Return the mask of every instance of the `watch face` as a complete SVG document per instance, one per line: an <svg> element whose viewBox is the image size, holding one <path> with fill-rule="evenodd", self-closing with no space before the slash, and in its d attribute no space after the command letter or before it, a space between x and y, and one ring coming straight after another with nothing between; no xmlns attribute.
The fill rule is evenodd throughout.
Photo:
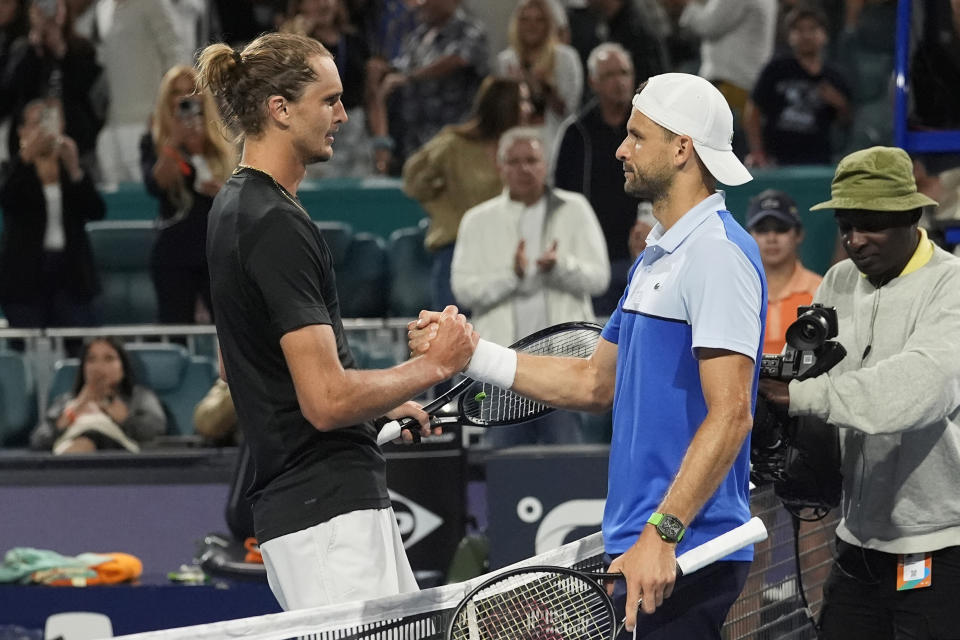
<svg viewBox="0 0 960 640"><path fill-rule="evenodd" d="M670 517L664 517L658 527L662 535L672 540L677 540L683 530L683 526L677 519Z"/></svg>

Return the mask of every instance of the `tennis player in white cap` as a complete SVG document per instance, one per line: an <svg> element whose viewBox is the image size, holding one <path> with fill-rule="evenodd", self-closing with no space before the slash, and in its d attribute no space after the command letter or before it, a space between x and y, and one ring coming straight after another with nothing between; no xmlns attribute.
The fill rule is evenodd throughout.
<svg viewBox="0 0 960 640"><path fill-rule="evenodd" d="M733 117L721 93L706 80L692 75L672 73L652 77L639 88L617 157L623 164L626 192L651 201L657 222L630 273L627 288L604 329L595 353L586 361L519 354L481 339L465 373L512 389L557 407L600 412L612 407L613 427L603 533L611 571L625 574L614 594L619 609L638 638L720 639L723 621L746 581L753 550L749 546L698 572L676 579L675 556L749 521L749 443L766 311L767 292L759 251L752 237L731 217L716 184L744 184L752 177L732 152ZM411 350L417 353L429 349L431 330L440 313L422 312L417 326L411 326Z"/></svg>

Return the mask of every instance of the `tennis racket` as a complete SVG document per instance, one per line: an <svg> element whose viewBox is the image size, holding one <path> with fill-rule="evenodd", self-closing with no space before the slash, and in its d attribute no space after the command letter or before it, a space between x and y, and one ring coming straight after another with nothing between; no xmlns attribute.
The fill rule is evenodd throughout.
<svg viewBox="0 0 960 640"><path fill-rule="evenodd" d="M505 426L526 422L555 410L549 406L494 385L466 378L446 392L423 407L434 425L454 422L485 427ZM568 322L546 328L517 341L510 348L523 353L566 357L589 358L593 353L599 340L602 327L594 323L582 322ZM381 427L377 440L380 446L397 438L403 429L412 429L418 426L413 418L389 421ZM450 413L443 413L442 408L459 396L457 411Z"/></svg>
<svg viewBox="0 0 960 640"><path fill-rule="evenodd" d="M505 571L484 582L467 594L454 611L445 636L446 640L613 640L621 631L623 622L617 625L612 601L601 582L624 578L620 573L584 573L568 568L548 566L530 566ZM677 576L687 575L730 554L734 551L767 538L767 531L762 521L755 517L748 522L682 554L677 559Z"/></svg>

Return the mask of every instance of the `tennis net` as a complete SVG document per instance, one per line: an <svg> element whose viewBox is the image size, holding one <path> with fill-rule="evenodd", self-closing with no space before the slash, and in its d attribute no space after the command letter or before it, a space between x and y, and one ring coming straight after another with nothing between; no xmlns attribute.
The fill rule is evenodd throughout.
<svg viewBox="0 0 960 640"><path fill-rule="evenodd" d="M301 610L167 630L122 636L126 640L222 640L238 638L245 640L290 640L302 638L309 640L442 640L450 614L467 593L493 573L468 581L380 599ZM597 533L511 566L555 565L587 570L598 570L602 567L603 547L601 535Z"/></svg>
<svg viewBox="0 0 960 640"><path fill-rule="evenodd" d="M291 640L297 638L312 640L442 640L451 615L459 602L474 588L496 572L463 582L446 585L413 593L366 601L123 636L123 640ZM830 545L837 516L801 527L799 542L803 580L811 611L807 612L800 601L794 557L792 523L769 486L753 492L752 513L762 518L767 526L769 539L755 546L755 559L742 594L732 608L724 628L724 638L731 640L780 640L814 638L809 617L819 609L821 587L831 561ZM604 569L602 537L597 533L502 569L497 572L521 566L550 565L569 567L585 571L598 571Z"/></svg>

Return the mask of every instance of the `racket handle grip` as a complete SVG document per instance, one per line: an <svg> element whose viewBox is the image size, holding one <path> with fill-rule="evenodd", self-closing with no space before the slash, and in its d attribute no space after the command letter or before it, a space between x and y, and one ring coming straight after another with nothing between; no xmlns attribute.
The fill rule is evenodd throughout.
<svg viewBox="0 0 960 640"><path fill-rule="evenodd" d="M680 576L691 573L736 551L750 544L761 541L767 538L767 531L761 519L756 516L746 523L684 553L677 558L677 574Z"/></svg>
<svg viewBox="0 0 960 640"><path fill-rule="evenodd" d="M378 446L382 446L394 440L399 437L404 429L409 429L414 436L415 443L419 441L419 432L414 428L417 424L413 418L402 418L404 419L390 421L383 425L377 437L377 442Z"/></svg>
<svg viewBox="0 0 960 640"><path fill-rule="evenodd" d="M377 437L377 443L379 447L394 440L400 436L402 429L402 427L399 420L392 420L383 425Z"/></svg>

